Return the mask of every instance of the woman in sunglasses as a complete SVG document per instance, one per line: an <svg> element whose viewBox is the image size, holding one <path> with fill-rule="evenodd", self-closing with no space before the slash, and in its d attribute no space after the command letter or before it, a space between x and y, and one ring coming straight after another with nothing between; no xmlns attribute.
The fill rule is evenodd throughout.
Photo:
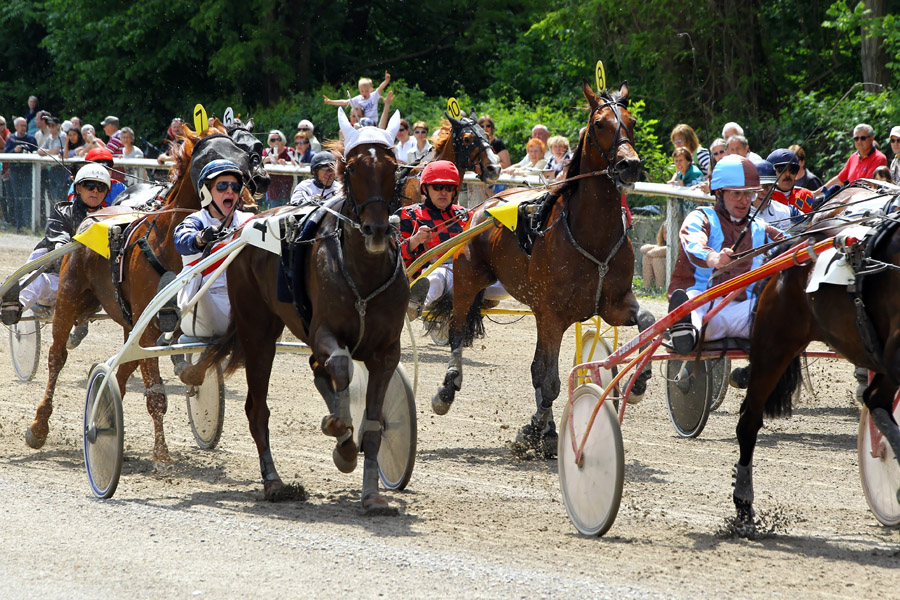
<svg viewBox="0 0 900 600"><path fill-rule="evenodd" d="M410 152L416 147L417 142L411 135L409 122L405 119L401 119L400 127L397 133L397 142L394 147L395 158L400 162L406 162Z"/></svg>
<svg viewBox="0 0 900 600"><path fill-rule="evenodd" d="M432 146L428 139L428 125L423 121L418 121L413 126L413 130L415 145L409 152L407 156L407 162L412 164L420 162L428 153L431 150Z"/></svg>
<svg viewBox="0 0 900 600"><path fill-rule="evenodd" d="M296 155L292 148L287 147L285 134L279 130L273 130L269 132L267 140L268 148L263 150L263 164L286 165L297 164ZM268 208L280 206L286 203L289 199L293 182L293 176L281 174L271 174L270 183L266 195ZM307 140L307 149L310 147Z"/></svg>
<svg viewBox="0 0 900 600"><path fill-rule="evenodd" d="M30 262L47 253L70 242L81 222L90 214L107 205L105 199L111 183L110 174L104 166L97 164L84 164L77 173L74 182L74 195L72 200L56 203L48 217L44 237L35 247L28 260ZM49 317L56 300L59 278L59 261L33 280L30 284L20 291L18 303L12 304L4 304L0 313L3 323L8 325L18 322L22 312L31 308L36 316ZM87 321L76 328L66 347L70 349L78 345L87 331Z"/></svg>
<svg viewBox="0 0 900 600"><path fill-rule="evenodd" d="M196 185L203 209L188 216L174 229L175 248L182 257L184 269L189 268L207 254L207 246L215 242L226 231L243 225L254 214L239 210L242 206L243 174L235 163L226 159L215 159L201 169ZM181 329L188 337L207 338L224 334L229 323L230 305L227 293L226 275L222 274L192 309L182 315ZM196 278L178 293L177 302L180 310L190 301L211 273Z"/></svg>

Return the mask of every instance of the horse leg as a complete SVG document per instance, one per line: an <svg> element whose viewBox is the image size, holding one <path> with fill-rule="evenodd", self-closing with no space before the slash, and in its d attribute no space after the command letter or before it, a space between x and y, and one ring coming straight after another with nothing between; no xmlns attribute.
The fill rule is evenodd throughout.
<svg viewBox="0 0 900 600"><path fill-rule="evenodd" d="M387 500L379 493L379 477L377 459L381 443L383 427L383 408L386 392L399 361L400 353L400 346L398 342L387 352L376 352L366 363L369 374L366 396L366 411L359 426L362 433L361 442L364 457L362 503L363 509L368 512L385 510L389 508Z"/></svg>
<svg viewBox="0 0 900 600"><path fill-rule="evenodd" d="M637 325L639 332L642 332L654 325L656 321L652 314L647 309L642 309L633 293L629 289L624 297L617 301L604 304L600 313L603 319L611 325L623 325L630 326ZM632 404L636 404L641 401L646 390L647 382L652 374L651 362L647 362L641 372L636 375L628 400ZM647 347L648 343L641 347L641 351Z"/></svg>
<svg viewBox="0 0 900 600"><path fill-rule="evenodd" d="M269 381L276 350L275 342L279 334L265 333L264 328L258 328L263 332L255 340L256 333L248 340L241 341L251 350L245 353L245 371L248 391L245 403L245 409L251 434L257 447L264 490L265 499L273 502L280 499L283 483L275 468L270 448L268 423L270 414L267 404L267 396ZM258 326L253 323L247 331L255 332ZM242 327L238 330L242 332L246 330Z"/></svg>
<svg viewBox="0 0 900 600"><path fill-rule="evenodd" d="M58 293L58 297L52 323L52 341L48 356L48 370L49 374L44 396L37 408L33 422L27 427L25 437L27 445L34 449L40 449L44 444L49 432L48 422L53 410L53 398L59 375L66 362L68 353L66 345L73 326L79 317L86 318L98 308L98 301L91 295L65 293L62 287Z"/></svg>
<svg viewBox="0 0 900 600"><path fill-rule="evenodd" d="M158 358L148 358L140 361L140 368L145 387L145 396L147 409L153 423L154 431L153 461L155 470L164 470L167 464L172 462L166 443L163 424L164 416L167 411L167 398L164 385L159 370L159 363ZM143 337L151 337L154 341L157 336L148 336L149 329L142 338L143 345L153 345L153 341L145 342Z"/></svg>
<svg viewBox="0 0 900 600"><path fill-rule="evenodd" d="M539 457L550 459L556 456L558 437L551 406L560 393L560 381L558 371L558 360L561 341L565 326L563 322L554 316L550 317L543 313L535 313L538 336L534 358L531 366L532 382L535 392L536 411L530 423L519 430L513 450L524 455L529 450L534 450Z"/></svg>
<svg viewBox="0 0 900 600"><path fill-rule="evenodd" d="M357 465L359 450L353 438L353 429L350 411L350 392L349 387L353 374L353 362L349 351L338 343L334 335L322 326L316 331L313 355L311 362L314 372L314 383L324 398L330 413L324 417L321 426L323 433L336 438L336 446L333 452L333 461L340 471L346 473L353 472Z"/></svg>

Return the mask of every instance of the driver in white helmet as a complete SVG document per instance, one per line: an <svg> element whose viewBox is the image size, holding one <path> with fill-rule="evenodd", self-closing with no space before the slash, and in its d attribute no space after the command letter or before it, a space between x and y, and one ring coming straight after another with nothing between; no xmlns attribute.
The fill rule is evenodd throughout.
<svg viewBox="0 0 900 600"><path fill-rule="evenodd" d="M35 247L29 258L29 262L70 242L82 220L90 214L107 205L105 199L110 188L111 180L108 170L102 164L88 163L81 167L76 174L74 181L74 195L72 200L56 203L48 217L44 237ZM16 323L24 311L32 308L35 316L46 318L52 314L52 308L56 301L61 261L51 266L20 291L18 304L4 304L2 311L3 323L8 324ZM70 349L76 347L86 335L87 325L86 321L74 329L67 345Z"/></svg>
<svg viewBox="0 0 900 600"><path fill-rule="evenodd" d="M253 217L252 213L240 210L243 185L242 172L234 162L226 159L219 159L209 162L201 171L197 183L202 209L186 218L174 230L175 248L182 256L185 271L208 254L204 251L225 231L238 227ZM227 293L226 276L224 272L193 308L182 314L181 329L187 336L195 338L208 338L224 335L229 322L230 304ZM215 269L215 264L179 291L177 298L177 306L183 310Z"/></svg>

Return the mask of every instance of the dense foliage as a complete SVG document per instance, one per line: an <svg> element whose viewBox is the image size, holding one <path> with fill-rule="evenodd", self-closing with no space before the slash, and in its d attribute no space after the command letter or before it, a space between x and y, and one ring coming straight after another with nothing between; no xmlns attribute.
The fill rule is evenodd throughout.
<svg viewBox="0 0 900 600"><path fill-rule="evenodd" d="M61 116L76 114L96 124L105 114L116 114L153 142L161 138L172 115L188 116L197 101L219 116L229 104L244 115L253 114L261 127L291 131L301 117L313 120L321 137L335 135L335 111L321 102L322 94L344 98L361 75L379 82L386 68L392 73L396 108L409 117L437 125L448 95L459 98L464 109L492 115L514 158L521 156L531 125L539 121L574 140L585 119L579 89L598 58L604 60L611 87L627 78L639 118L638 145L654 181L667 177L670 129L679 122L690 123L707 145L730 119L742 123L754 149L804 142L816 171L829 174L852 149L846 133L859 121L872 123L883 146L889 126L900 123L900 45L899 0L713 0L689 3L607 0L460 0L455 3L353 0L243 0L42 0L6 0L0 7L0 115L24 114L27 95L36 94L44 107ZM869 90L858 84L865 74L885 87Z"/></svg>

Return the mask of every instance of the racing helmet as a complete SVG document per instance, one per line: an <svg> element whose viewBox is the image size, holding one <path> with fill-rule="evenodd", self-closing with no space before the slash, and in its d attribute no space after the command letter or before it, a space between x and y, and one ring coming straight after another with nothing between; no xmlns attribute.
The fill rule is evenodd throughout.
<svg viewBox="0 0 900 600"><path fill-rule="evenodd" d="M715 164L710 188L712 191L719 190L746 191L757 191L761 190L759 175L756 168L750 160L737 154L730 154Z"/></svg>
<svg viewBox="0 0 900 600"><path fill-rule="evenodd" d="M107 168L100 164L92 163L88 163L80 168L76 174L74 181L76 185L86 181L91 181L103 183L109 189L111 185L111 179Z"/></svg>
<svg viewBox="0 0 900 600"><path fill-rule="evenodd" d="M312 158L310 165L311 172L314 173L321 168L336 168L336 159L332 153L327 151L319 151Z"/></svg>
<svg viewBox="0 0 900 600"><path fill-rule="evenodd" d="M240 169L233 161L226 159L217 159L210 162L203 167L197 181L197 191L201 201L201 205L204 209L212 202L213 198L208 186L206 184L207 180L212 180L221 175L229 173L235 175L239 182L243 183L243 177Z"/></svg>
<svg viewBox="0 0 900 600"><path fill-rule="evenodd" d="M422 173L420 180L420 193L425 196L425 190L424 186L427 184L452 184L458 187L460 183L459 171L453 162L444 160L438 160L428 163Z"/></svg>
<svg viewBox="0 0 900 600"><path fill-rule="evenodd" d="M760 184L763 185L768 185L775 184L777 180L777 175L773 164L767 160L761 160L759 161L752 161L757 170Z"/></svg>
<svg viewBox="0 0 900 600"><path fill-rule="evenodd" d="M103 160L109 161L111 164L113 161L113 157L111 152L106 148L95 148L86 153L85 160L88 162L95 162Z"/></svg>
<svg viewBox="0 0 900 600"><path fill-rule="evenodd" d="M767 157L767 161L776 167L781 167L792 164L799 166L799 160L796 153L786 148L780 148L775 150Z"/></svg>

